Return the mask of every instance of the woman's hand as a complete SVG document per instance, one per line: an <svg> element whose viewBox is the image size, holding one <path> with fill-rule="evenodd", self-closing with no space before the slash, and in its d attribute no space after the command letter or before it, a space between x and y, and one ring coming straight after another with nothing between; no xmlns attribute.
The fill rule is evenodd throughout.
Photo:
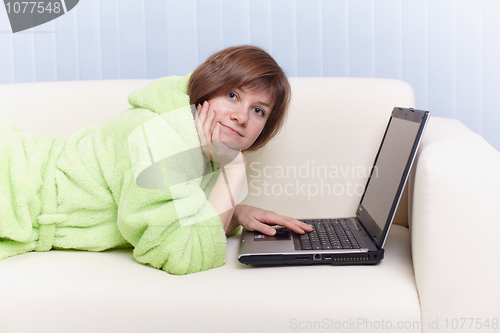
<svg viewBox="0 0 500 333"><path fill-rule="evenodd" d="M220 136L221 125L218 122L212 133L212 128L215 117L215 111L213 111L209 114L210 105L206 100L204 103L197 106L197 111L195 115L195 122L199 137L202 145L202 149L207 159L213 161L223 167L235 160L237 156L241 153L240 147L233 143L221 141Z"/></svg>
<svg viewBox="0 0 500 333"><path fill-rule="evenodd" d="M276 229L269 225L281 225L299 234L312 231L314 227L290 217L280 215L275 212L251 206L241 204L236 206L233 216L237 223L241 225L246 229L250 231L258 231L264 234L272 236L276 233Z"/></svg>

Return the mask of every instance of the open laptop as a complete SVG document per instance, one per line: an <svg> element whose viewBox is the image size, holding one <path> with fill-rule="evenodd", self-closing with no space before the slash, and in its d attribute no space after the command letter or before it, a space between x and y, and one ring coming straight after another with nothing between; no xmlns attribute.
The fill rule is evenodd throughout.
<svg viewBox="0 0 500 333"><path fill-rule="evenodd" d="M430 115L428 111L397 107L393 110L361 199L354 218L298 219L313 226L314 230L302 236L286 228L279 228L273 237L261 233L244 230L241 237L238 260L244 264L321 264L325 263L336 264L376 264L384 258L384 245L421 139Z"/></svg>

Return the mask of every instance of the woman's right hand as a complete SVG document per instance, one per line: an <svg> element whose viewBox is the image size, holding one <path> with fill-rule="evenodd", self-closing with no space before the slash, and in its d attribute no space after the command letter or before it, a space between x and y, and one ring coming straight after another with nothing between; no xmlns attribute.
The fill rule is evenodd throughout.
<svg viewBox="0 0 500 333"><path fill-rule="evenodd" d="M218 122L212 133L212 128L215 117L215 111L212 111L209 115L210 105L206 100L203 105L199 104L197 107L197 111L195 115L195 123L201 143L203 152L204 152L207 159L213 161L222 167L225 166L236 159L236 157L242 152L236 144L228 142L222 142L220 138L220 132L221 126Z"/></svg>
<svg viewBox="0 0 500 333"><path fill-rule="evenodd" d="M267 235L273 236L276 232L275 228L271 227L271 225L279 225L287 228L299 234L303 234L306 232L311 232L314 228L310 225L290 217L281 215L275 212L247 205L238 204L235 208L231 225L227 228L226 233L228 233L241 224L246 229L250 231L258 231Z"/></svg>

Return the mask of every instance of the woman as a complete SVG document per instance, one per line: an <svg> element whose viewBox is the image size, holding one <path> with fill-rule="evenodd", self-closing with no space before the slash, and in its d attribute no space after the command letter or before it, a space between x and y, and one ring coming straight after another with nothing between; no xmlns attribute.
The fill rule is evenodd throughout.
<svg viewBox="0 0 500 333"><path fill-rule="evenodd" d="M283 124L290 96L290 87L285 74L272 57L263 50L253 46L239 46L225 49L211 56L195 70L190 79L189 92L191 103L197 106L197 129L203 146L213 141L229 143L241 151L253 151L262 147L275 136ZM232 232L239 224L251 231L258 231L270 235L275 234L275 229L266 224L277 224L285 226L299 233L304 233L303 229L310 231L310 226L291 218L278 215L274 212L243 205L231 206L231 200L238 201L236 197L244 181L246 161L242 153L229 166L224 167L232 177L227 177L232 184L229 188L230 198L224 195L227 187L221 173L210 195L209 200L220 214L226 233ZM221 164L216 153L212 155L217 163ZM230 149L225 145L214 145L222 149Z"/></svg>
<svg viewBox="0 0 500 333"><path fill-rule="evenodd" d="M259 149L274 135L282 123L289 97L289 85L282 71L267 53L255 47L243 46L223 50L213 55L192 74L185 77L168 77L159 79L129 95L129 103L133 106L101 125L85 127L66 139L48 137L34 138L9 122L0 120L0 259L31 251L48 251L53 248L95 251L133 246L136 261L176 274L185 274L205 270L223 265L226 257L226 235L239 225L269 234L275 231L267 224L281 224L301 233L309 227L296 220L256 208L237 204L244 179L246 161L240 151ZM165 175L164 186L153 190L140 185L139 179L149 170L156 170ZM221 166L220 171L205 174L205 156ZM189 104L198 105L195 117L190 112ZM180 176L184 182L173 182L172 174ZM201 145L206 149L195 149Z"/></svg>

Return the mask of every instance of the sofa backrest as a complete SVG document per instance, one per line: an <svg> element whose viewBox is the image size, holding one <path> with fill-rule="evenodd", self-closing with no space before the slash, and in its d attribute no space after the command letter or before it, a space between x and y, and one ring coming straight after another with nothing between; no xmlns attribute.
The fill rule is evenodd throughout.
<svg viewBox="0 0 500 333"><path fill-rule="evenodd" d="M243 203L276 211L281 214L301 218L310 218L352 216L358 204L374 158L392 109L396 106L414 107L413 89L403 81L388 79L352 78L290 78L292 89L292 99L287 120L283 130L264 148L257 152L245 153L248 160L248 194ZM85 125L102 123L129 107L127 97L130 92L147 84L153 80L102 80L96 81L48 82L0 85L0 118L12 121L34 135L54 134L58 137L66 137ZM407 225L407 198L401 201L395 223Z"/></svg>
<svg viewBox="0 0 500 333"><path fill-rule="evenodd" d="M27 83L0 85L0 118L12 121L20 126L26 131L36 136L47 134L53 134L57 137L62 138L67 137L83 126L102 123L124 110L130 108L127 99L129 93L148 84L154 80L100 80L96 81L71 81Z"/></svg>
<svg viewBox="0 0 500 333"><path fill-rule="evenodd" d="M262 151L248 154L248 195L244 203L276 211L284 215L300 218L352 217L359 203L364 187L391 113L394 106L407 107L414 107L414 96L412 87L402 81L387 79L351 78L291 78L292 92L292 99L285 127ZM407 205L408 201L406 191L395 219L395 223L406 225L408 220Z"/></svg>

